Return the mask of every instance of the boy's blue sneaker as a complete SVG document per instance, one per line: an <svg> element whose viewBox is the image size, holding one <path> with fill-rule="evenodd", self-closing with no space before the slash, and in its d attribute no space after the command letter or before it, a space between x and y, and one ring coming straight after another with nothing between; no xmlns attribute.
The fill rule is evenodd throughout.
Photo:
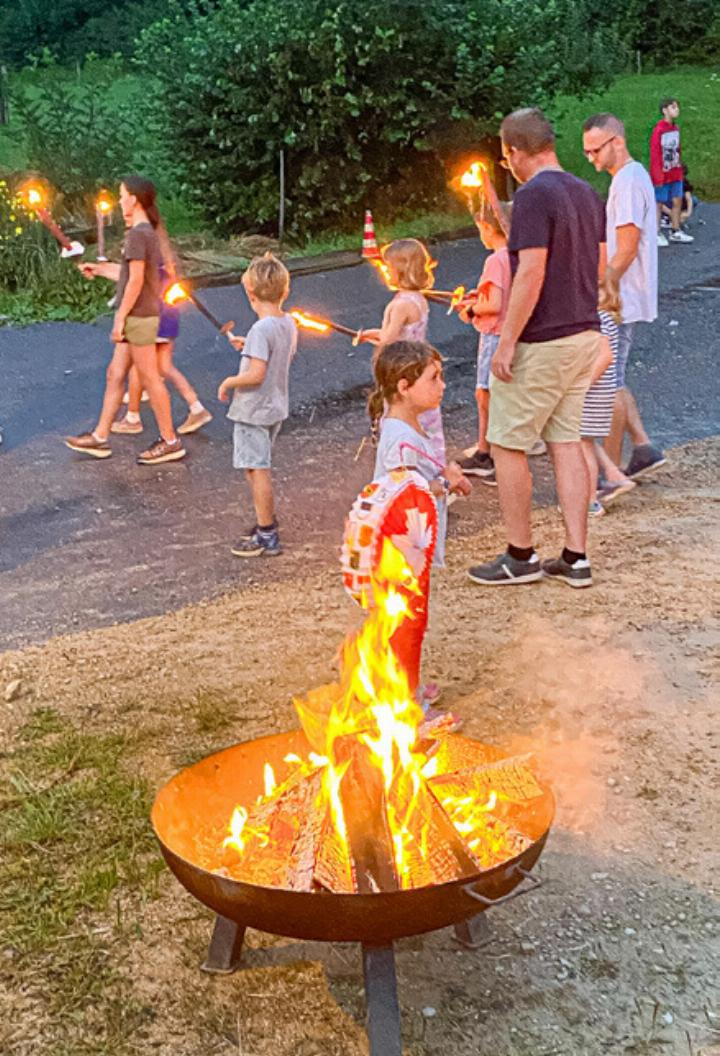
<svg viewBox="0 0 720 1056"><path fill-rule="evenodd" d="M277 529L266 531L256 528L248 538L242 539L231 549L232 554L239 557L277 556L282 553L279 537Z"/></svg>

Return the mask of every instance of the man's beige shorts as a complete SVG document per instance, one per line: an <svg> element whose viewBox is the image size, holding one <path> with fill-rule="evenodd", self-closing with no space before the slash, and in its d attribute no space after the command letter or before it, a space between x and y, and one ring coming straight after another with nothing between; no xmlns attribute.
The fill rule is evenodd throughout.
<svg viewBox="0 0 720 1056"><path fill-rule="evenodd" d="M590 330L567 337L545 342L518 343L512 367L513 376L511 382L502 382L491 373L488 442L508 449L528 452L539 437L550 443L579 442L583 402L590 383L593 365L600 351L601 333Z"/></svg>

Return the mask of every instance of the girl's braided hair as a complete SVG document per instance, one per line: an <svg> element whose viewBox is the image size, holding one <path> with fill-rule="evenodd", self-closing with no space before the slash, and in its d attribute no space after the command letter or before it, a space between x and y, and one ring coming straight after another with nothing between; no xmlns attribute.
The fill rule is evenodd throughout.
<svg viewBox="0 0 720 1056"><path fill-rule="evenodd" d="M419 379L428 365L433 362L442 363L442 358L439 352L427 342L402 340L377 347L373 357L373 371L376 385L367 400L367 408L370 419L373 442L377 443L380 421L387 405L391 404L397 393L399 380L405 379L411 386Z"/></svg>

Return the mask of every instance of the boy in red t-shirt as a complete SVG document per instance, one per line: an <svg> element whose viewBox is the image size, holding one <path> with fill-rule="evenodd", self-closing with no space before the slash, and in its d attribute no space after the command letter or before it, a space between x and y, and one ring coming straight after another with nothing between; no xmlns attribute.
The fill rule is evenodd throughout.
<svg viewBox="0 0 720 1056"><path fill-rule="evenodd" d="M491 209L475 214L475 220L484 246L493 251L486 260L477 288L477 297L460 309L460 318L466 322L471 322L479 334L477 361L476 395L479 428L477 450L459 463L465 474L479 477L482 483L496 487L495 469L486 435L489 415L489 381L491 360L497 347L509 300L512 277L506 235L499 217Z"/></svg>
<svg viewBox="0 0 720 1056"><path fill-rule="evenodd" d="M667 98L660 101L661 120L655 125L650 138L650 173L654 187L657 209L658 246L668 246L668 241L680 243L690 243L694 241L693 237L682 231L680 218L683 195L683 171L681 159L680 130L676 123L680 110L678 101L674 98ZM671 208L671 231L667 240L662 232L660 226L663 206Z"/></svg>

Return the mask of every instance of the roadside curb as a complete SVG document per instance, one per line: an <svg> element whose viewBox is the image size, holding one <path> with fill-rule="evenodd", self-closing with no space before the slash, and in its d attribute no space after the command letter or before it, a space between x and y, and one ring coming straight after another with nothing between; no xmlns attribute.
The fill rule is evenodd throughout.
<svg viewBox="0 0 720 1056"><path fill-rule="evenodd" d="M358 266L364 262L359 250L336 250L321 255L306 257L291 257L284 262L292 276L303 276ZM245 270L231 269L224 272L201 273L192 277L191 282L195 288L211 288L221 286L236 285L240 283ZM476 235L475 225L467 225L460 228L435 234L425 240L430 245L450 242L472 237Z"/></svg>

